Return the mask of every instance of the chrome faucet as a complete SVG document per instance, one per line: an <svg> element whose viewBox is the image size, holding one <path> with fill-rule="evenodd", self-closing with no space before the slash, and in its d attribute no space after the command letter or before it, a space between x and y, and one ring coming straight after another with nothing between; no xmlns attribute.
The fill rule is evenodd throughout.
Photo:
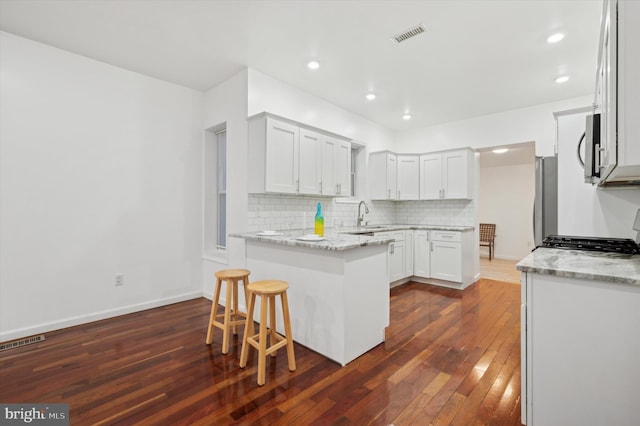
<svg viewBox="0 0 640 426"><path fill-rule="evenodd" d="M364 214L368 214L369 210L367 205L365 201L364 200L359 203L358 208L357 227L361 227L362 224L364 220ZM361 208L364 204L365 209L364 213L361 213Z"/></svg>

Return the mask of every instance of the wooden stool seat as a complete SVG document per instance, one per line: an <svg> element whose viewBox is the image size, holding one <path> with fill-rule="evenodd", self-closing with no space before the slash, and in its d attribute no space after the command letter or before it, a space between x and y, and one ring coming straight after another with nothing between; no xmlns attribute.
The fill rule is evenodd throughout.
<svg viewBox="0 0 640 426"><path fill-rule="evenodd" d="M230 331L237 335L237 326L244 324L248 314L239 311L238 306L238 282L242 280L245 297L245 301L248 301L247 293L248 281L250 271L245 269L226 269L215 272L216 286L211 311L206 341L207 346L213 342L213 328L215 327L223 330L222 354L227 354L229 350L229 345ZM226 296L224 313L217 314L218 305L223 281L226 282Z"/></svg>
<svg viewBox="0 0 640 426"><path fill-rule="evenodd" d="M275 356L276 351L285 346L287 347L288 366L290 371L295 371L296 367L287 296L288 283L277 280L266 280L252 283L248 285L249 299L240 362L240 367L244 368L247 363L249 345L258 349L258 374L257 383L261 386L265 384L266 366L266 359L267 355ZM281 298L285 337L276 332L276 314L275 299L279 294ZM255 330L253 326L253 318L256 296L261 296L259 333L255 334ZM269 324L267 329L267 313L269 317ZM267 348L267 337L269 337L269 345Z"/></svg>

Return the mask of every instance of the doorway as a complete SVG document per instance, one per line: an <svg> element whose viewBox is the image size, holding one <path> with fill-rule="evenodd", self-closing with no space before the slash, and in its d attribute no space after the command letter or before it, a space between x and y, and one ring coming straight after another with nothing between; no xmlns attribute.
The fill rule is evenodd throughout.
<svg viewBox="0 0 640 426"><path fill-rule="evenodd" d="M535 194L535 142L490 147L477 150L479 157L478 216L479 223L496 223L496 234L493 260L489 261L489 252L487 247L480 247L480 275L487 278L519 281L519 276L515 270L515 264L530 253L534 246L533 239L533 202Z"/></svg>

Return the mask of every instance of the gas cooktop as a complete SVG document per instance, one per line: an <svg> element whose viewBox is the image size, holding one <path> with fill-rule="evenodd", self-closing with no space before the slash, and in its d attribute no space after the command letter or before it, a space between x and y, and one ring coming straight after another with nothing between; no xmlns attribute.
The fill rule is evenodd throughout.
<svg viewBox="0 0 640 426"><path fill-rule="evenodd" d="M636 242L631 239L590 237L578 236L548 235L543 241L541 247L591 251L619 253L626 254L640 254L640 247Z"/></svg>

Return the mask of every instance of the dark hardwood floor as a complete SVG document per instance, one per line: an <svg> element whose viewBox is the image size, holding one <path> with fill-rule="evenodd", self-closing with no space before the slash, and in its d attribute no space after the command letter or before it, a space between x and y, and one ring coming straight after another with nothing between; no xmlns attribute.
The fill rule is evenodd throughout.
<svg viewBox="0 0 640 426"><path fill-rule="evenodd" d="M256 383L257 354L251 350L247 369L239 369L240 336L233 336L229 355L220 354L221 331L216 328L212 347L204 344L211 301L203 298L48 333L44 342L0 352L0 402L70 403L71 424L113 424L220 425L224 424L301 425L365 424L386 425L520 425L520 285L483 279L462 292L413 282L391 290L391 322L385 342L343 367L299 345L295 345L297 371L289 373L285 349L267 361L266 384L260 388Z"/></svg>

